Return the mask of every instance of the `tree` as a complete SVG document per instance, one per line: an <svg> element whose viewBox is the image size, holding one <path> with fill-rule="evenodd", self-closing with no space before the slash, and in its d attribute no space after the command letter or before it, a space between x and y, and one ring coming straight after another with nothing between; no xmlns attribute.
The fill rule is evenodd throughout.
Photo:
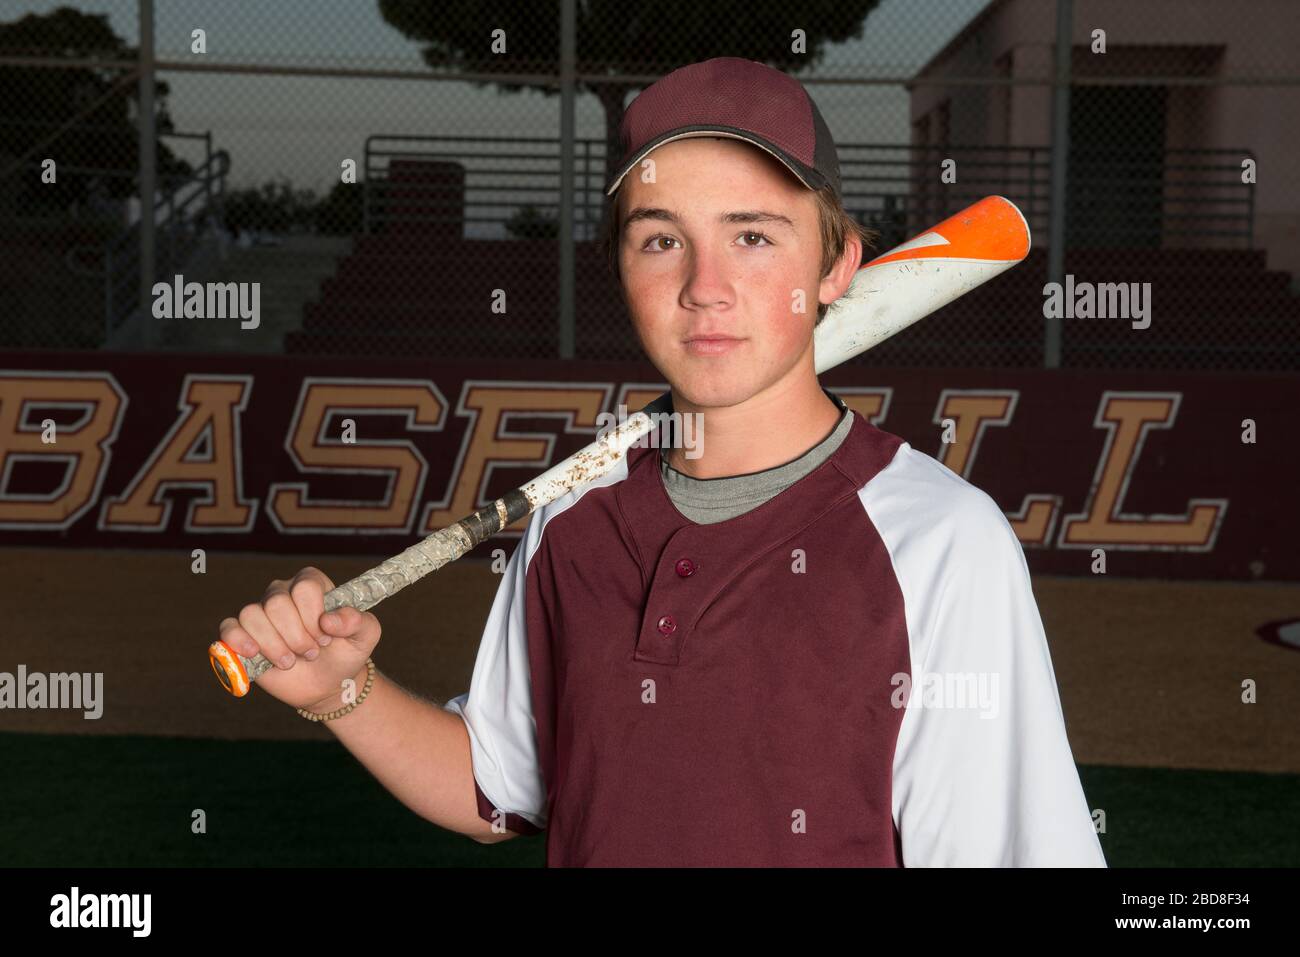
<svg viewBox="0 0 1300 957"><path fill-rule="evenodd" d="M237 232L248 230L259 232L282 233L290 230L314 225L318 203L314 191L309 189L295 189L286 177L264 181L261 185L228 191L224 204L225 224L227 228Z"/></svg>
<svg viewBox="0 0 1300 957"><path fill-rule="evenodd" d="M535 206L530 204L519 209L505 224L506 231L513 237L520 239L557 239L559 234L558 220L540 212Z"/></svg>
<svg viewBox="0 0 1300 957"><path fill-rule="evenodd" d="M827 45L860 36L867 16L879 0L805 0L797 5L769 0L664 0L646 5L617 0L576 0L575 64L578 74L666 73L680 66L726 54L760 61L792 74L819 63ZM559 0L449 0L435 4L422 0L378 0L381 17L405 36L423 44L422 58L434 71L454 73L559 73ZM611 178L621 157L617 140L628 92L639 85L620 81L579 84L599 98L606 117L606 179ZM492 53L493 31L505 30L506 53ZM806 30L806 52L794 52L793 30ZM520 92L524 84L493 80L502 92ZM548 95L559 92L553 87L541 87Z"/></svg>
<svg viewBox="0 0 1300 957"><path fill-rule="evenodd" d="M363 184L338 182L334 184L327 196L318 203L313 212L312 221L317 232L324 235L353 235L363 231Z"/></svg>
<svg viewBox="0 0 1300 957"><path fill-rule="evenodd" d="M23 67L4 66L0 68L0 169L6 169L22 156L24 168L11 180L23 195L16 208L61 211L74 202L84 201L93 188L105 196L120 199L138 193L134 175L138 167L138 133L133 117L139 83L131 79L106 96L127 75L125 71L110 69ZM44 15L29 14L14 22L0 23L0 53L12 56L87 58L127 61L137 59L138 53L112 31L106 14L84 14L67 6ZM160 142L156 150L159 179L189 174L193 169ZM26 154L103 96L105 100L33 156ZM41 183L39 163L47 157L56 160L58 173L55 184ZM103 176L71 172L70 166L99 168L124 174ZM164 104L169 85L155 82L156 104ZM160 129L166 126L165 112L160 109Z"/></svg>

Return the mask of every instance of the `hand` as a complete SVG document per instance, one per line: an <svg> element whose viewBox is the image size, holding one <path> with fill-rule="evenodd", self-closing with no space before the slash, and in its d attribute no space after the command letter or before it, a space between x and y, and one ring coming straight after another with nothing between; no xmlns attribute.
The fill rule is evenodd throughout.
<svg viewBox="0 0 1300 957"><path fill-rule="evenodd" d="M309 566L299 571L292 580L273 580L261 601L244 606L237 618L226 618L219 624L219 636L231 649L249 659L260 652L276 666L257 679L256 684L281 701L296 708L324 711L339 707L343 682L360 674L382 635L380 623L373 614L345 606L328 615L324 614L324 595L336 587L321 570Z"/></svg>

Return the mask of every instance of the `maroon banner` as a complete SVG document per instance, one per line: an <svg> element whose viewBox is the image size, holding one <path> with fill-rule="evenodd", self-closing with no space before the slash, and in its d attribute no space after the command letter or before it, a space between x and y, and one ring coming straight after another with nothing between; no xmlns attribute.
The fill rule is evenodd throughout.
<svg viewBox="0 0 1300 957"><path fill-rule="evenodd" d="M587 362L456 362L143 354L25 352L0 355L0 536L6 544L391 554L497 497L587 444L621 405L634 412L668 388L649 364ZM827 372L821 381L876 426L900 436L991 496L1008 514L1035 573L1219 579L1300 579L1300 512L1295 493L1300 460L1289 419L1300 388L1296 375L875 369L852 365ZM480 558L517 542L522 522L479 548Z"/></svg>

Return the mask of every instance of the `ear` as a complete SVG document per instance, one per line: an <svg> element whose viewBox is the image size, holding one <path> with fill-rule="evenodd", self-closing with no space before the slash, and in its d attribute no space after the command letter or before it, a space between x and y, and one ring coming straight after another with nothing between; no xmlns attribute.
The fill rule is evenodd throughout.
<svg viewBox="0 0 1300 957"><path fill-rule="evenodd" d="M847 291L862 261L863 247L859 235L855 232L850 232L845 241L843 253L835 263L828 274L821 280L819 288L819 302L828 305L842 297Z"/></svg>

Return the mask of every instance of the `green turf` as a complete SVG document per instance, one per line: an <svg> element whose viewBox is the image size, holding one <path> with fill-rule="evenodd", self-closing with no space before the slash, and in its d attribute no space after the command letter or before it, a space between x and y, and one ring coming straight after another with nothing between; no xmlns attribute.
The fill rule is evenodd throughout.
<svg viewBox="0 0 1300 957"><path fill-rule="evenodd" d="M544 834L486 847L426 823L391 796L336 742L233 742L159 737L35 735L0 733L0 808L0 866L541 866L544 862ZM1300 861L1300 775L1167 770L1088 766L1080 769L1089 806L1107 812L1102 844L1110 866L1296 866ZM191 833L191 814L197 808L206 812L207 833Z"/></svg>
<svg viewBox="0 0 1300 957"><path fill-rule="evenodd" d="M1113 867L1300 867L1300 775L1293 774L1089 766L1080 766L1080 774L1089 807L1106 811L1105 832L1099 835L1108 863Z"/></svg>
<svg viewBox="0 0 1300 957"><path fill-rule="evenodd" d="M62 736L0 734L0 763L5 777L0 824L0 866L543 866L544 834L486 846L426 822L394 798L337 742L240 742L139 736ZM191 833L193 810L206 812L206 834Z"/></svg>

